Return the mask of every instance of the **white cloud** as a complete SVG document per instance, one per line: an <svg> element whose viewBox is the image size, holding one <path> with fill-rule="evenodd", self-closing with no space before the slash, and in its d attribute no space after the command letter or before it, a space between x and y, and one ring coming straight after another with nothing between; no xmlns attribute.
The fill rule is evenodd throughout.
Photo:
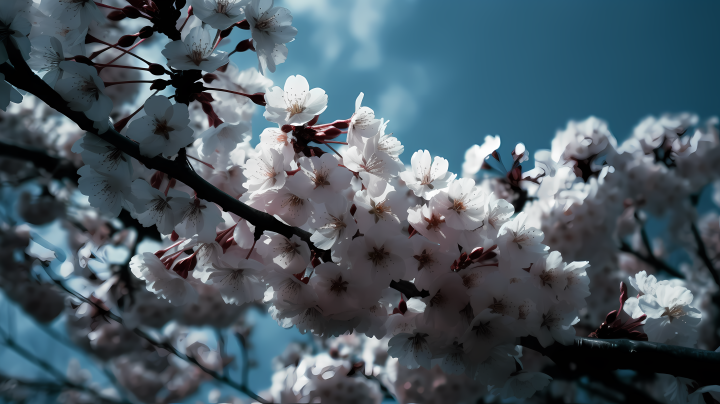
<svg viewBox="0 0 720 404"><path fill-rule="evenodd" d="M369 69L377 67L382 63L382 56L379 35L386 20L386 10L390 0L346 0L340 1L318 0L285 0L282 5L290 10L294 16L312 19L314 32L308 33L315 46L321 51L324 66L328 66L339 58L343 52L352 53L351 62L351 67L359 69Z"/></svg>
<svg viewBox="0 0 720 404"><path fill-rule="evenodd" d="M418 105L416 100L412 93L403 86L396 84L392 84L379 98L379 107L377 111L381 117L391 117L391 126L393 130L398 130L408 126L418 113Z"/></svg>

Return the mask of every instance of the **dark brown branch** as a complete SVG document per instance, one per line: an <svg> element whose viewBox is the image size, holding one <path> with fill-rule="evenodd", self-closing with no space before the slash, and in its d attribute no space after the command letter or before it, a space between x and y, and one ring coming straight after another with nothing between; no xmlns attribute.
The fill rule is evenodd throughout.
<svg viewBox="0 0 720 404"><path fill-rule="evenodd" d="M5 157L28 161L32 161L37 168L41 168L50 173L52 177L57 179L68 178L73 181L76 182L79 177L77 173L77 168L68 160L48 155L46 151L26 146L19 145L7 142L0 141L0 155Z"/></svg>
<svg viewBox="0 0 720 404"><path fill-rule="evenodd" d="M720 352L716 352L650 342L620 339L608 340L576 337L573 344L566 346L556 343L547 347L543 348L535 337L522 337L520 345L538 352L548 357L560 366L566 366L578 371L610 371L622 369L627 369L642 372L668 374L693 380L703 385L720 384Z"/></svg>

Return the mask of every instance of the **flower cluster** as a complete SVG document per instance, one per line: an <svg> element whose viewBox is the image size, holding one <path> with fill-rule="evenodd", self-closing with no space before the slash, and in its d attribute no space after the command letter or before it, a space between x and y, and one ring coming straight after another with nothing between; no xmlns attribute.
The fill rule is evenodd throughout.
<svg viewBox="0 0 720 404"><path fill-rule="evenodd" d="M460 175L450 171L450 161L420 149L403 161L404 146L359 94L352 115L325 119L329 96L299 75L290 76L281 88L263 75L285 61L296 33L290 12L268 0L129 1L121 7L92 1L12 0L0 13L0 65L20 70L23 64L43 76L44 88L55 92L88 132L83 133L31 96L23 98L13 77L0 75L0 129L69 162L77 185L59 184L60 166L19 196L18 215L35 227L61 221L71 252L70 258L27 227L3 222L0 275L4 292L40 322L49 322L65 310L69 339L98 358L112 362L117 381L143 402L180 400L197 390L205 375L221 371L234 359L222 353L222 337L213 350L188 327L237 328L248 307L263 307L280 326L315 335L328 353L313 356L294 345L279 359L273 386L263 397L275 401L359 401L378 404L389 393L403 402L474 402L481 398L526 399L550 384L562 385L541 371L537 357L524 358L520 340L526 337L544 346L572 344L577 335L588 335L616 302L617 281L628 279L638 293L632 298L621 285L621 305L592 336L641 339L674 345L714 347L713 338L700 335L713 308L720 227L716 216L704 216L700 230L695 224L701 189L720 178L720 141L715 118L702 127L691 113L643 119L630 138L619 144L603 120L591 117L557 132L550 149L535 152L533 170L522 171L531 154L520 144L501 155L499 136L489 136L467 150ZM91 292L64 308L58 290L31 277L41 269L58 285L75 275ZM669 249L649 237L645 225L665 215L670 226ZM4 159L0 163L1 178L19 182L32 168ZM134 51L144 40L166 38L150 62ZM241 71L229 58L241 52L256 52L258 67ZM252 147L252 116L259 105L269 125L260 132L258 145ZM174 341L178 352L211 372L169 361L164 350ZM675 269L668 258L676 250L686 250L692 262ZM138 85L149 85L153 93L131 109ZM236 28L250 33L230 50L230 35ZM113 313L122 313L123 324L102 322ZM137 331L148 329L164 339L161 344ZM137 33L120 36L119 21Z"/></svg>

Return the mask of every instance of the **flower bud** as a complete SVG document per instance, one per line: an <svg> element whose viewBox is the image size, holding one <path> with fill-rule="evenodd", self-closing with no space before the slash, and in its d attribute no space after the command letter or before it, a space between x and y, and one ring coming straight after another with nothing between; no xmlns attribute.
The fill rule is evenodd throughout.
<svg viewBox="0 0 720 404"><path fill-rule="evenodd" d="M291 125L282 125L281 130L281 131L285 133L289 133L293 131L294 127Z"/></svg>
<svg viewBox="0 0 720 404"><path fill-rule="evenodd" d="M144 0L126 0L127 2L128 3L134 7L138 8L142 8L145 5Z"/></svg>
<svg viewBox="0 0 720 404"><path fill-rule="evenodd" d="M332 127L327 130L323 132L322 132L324 140L325 139L333 139L339 136L342 132L341 130L334 127Z"/></svg>
<svg viewBox="0 0 720 404"><path fill-rule="evenodd" d="M140 18L141 14L139 10L131 6L125 6L122 11L128 18L133 19Z"/></svg>
<svg viewBox="0 0 720 404"><path fill-rule="evenodd" d="M150 182L151 187L159 190L164 179L165 175L165 173L160 171L156 171L152 176Z"/></svg>
<svg viewBox="0 0 720 404"><path fill-rule="evenodd" d="M357 210L357 207L354 203L350 208L350 212L352 216L354 216Z"/></svg>
<svg viewBox="0 0 720 404"><path fill-rule="evenodd" d="M213 81L218 79L218 77L216 74L208 73L204 75L203 76L203 81L208 84L212 83Z"/></svg>
<svg viewBox="0 0 720 404"><path fill-rule="evenodd" d="M179 239L179 235L173 230L170 237L171 241L175 242L176 241Z"/></svg>
<svg viewBox="0 0 720 404"><path fill-rule="evenodd" d="M154 32L154 28L150 26L146 26L142 28L141 28L138 35L141 39L145 39L148 38L152 36Z"/></svg>
<svg viewBox="0 0 720 404"><path fill-rule="evenodd" d="M481 257L484 251L484 248L482 247L478 247L474 249L473 249L469 257L470 257L471 260L475 260Z"/></svg>
<svg viewBox="0 0 720 404"><path fill-rule="evenodd" d="M251 101L258 105L262 106L266 106L265 95L265 93L256 93L254 94L253 94L249 97Z"/></svg>
<svg viewBox="0 0 720 404"><path fill-rule="evenodd" d="M312 126L316 124L319 118L319 115L315 115L306 125L308 127Z"/></svg>
<svg viewBox="0 0 720 404"><path fill-rule="evenodd" d="M235 52L244 52L251 48L251 44L252 46L250 38L245 40L241 41L237 44L235 48Z"/></svg>
<svg viewBox="0 0 720 404"><path fill-rule="evenodd" d="M137 38L137 35L124 35L118 40L117 45L121 47L127 47L132 46Z"/></svg>
<svg viewBox="0 0 720 404"><path fill-rule="evenodd" d="M336 121L338 122L334 122L333 125L335 128L342 129L346 129L349 127L349 123L346 121Z"/></svg>
<svg viewBox="0 0 720 404"><path fill-rule="evenodd" d="M117 10L110 12L107 16L108 19L112 21L120 21L126 18L126 16L124 12L120 10Z"/></svg>
<svg viewBox="0 0 720 404"><path fill-rule="evenodd" d="M234 25L241 29L245 30L249 30L250 28L250 26L246 18L243 20L238 22Z"/></svg>
<svg viewBox="0 0 720 404"><path fill-rule="evenodd" d="M217 69L217 71L224 73L227 70L229 63L226 64Z"/></svg>
<svg viewBox="0 0 720 404"><path fill-rule="evenodd" d="M183 259L177 262L177 264L172 268L177 274L186 279L187 279L189 271L193 271L197 264L197 260L195 254L194 254L189 257Z"/></svg>
<svg viewBox="0 0 720 404"><path fill-rule="evenodd" d="M155 65L154 63L149 65L149 72L154 75L160 76L165 74L166 73L165 69L162 65L156 64Z"/></svg>
<svg viewBox="0 0 720 404"><path fill-rule="evenodd" d="M90 66L94 66L94 63L87 57L80 55L78 55L73 57L74 61L80 63L85 64Z"/></svg>
<svg viewBox="0 0 720 404"><path fill-rule="evenodd" d="M161 79L157 79L159 80L154 80L153 83L150 88L152 90L163 90L167 87L168 83L168 81Z"/></svg>
<svg viewBox="0 0 720 404"><path fill-rule="evenodd" d="M221 39L224 38L228 37L231 33L234 26L231 25L230 27L224 30L220 31L220 35L219 36Z"/></svg>

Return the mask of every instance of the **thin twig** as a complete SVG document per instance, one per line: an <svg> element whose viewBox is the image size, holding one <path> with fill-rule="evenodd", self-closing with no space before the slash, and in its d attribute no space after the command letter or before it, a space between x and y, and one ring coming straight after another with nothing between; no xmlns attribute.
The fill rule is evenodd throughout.
<svg viewBox="0 0 720 404"><path fill-rule="evenodd" d="M705 265L707 267L717 286L720 286L720 276L714 266L711 259L708 255L707 250L705 244L697 227L694 221L691 225L691 230L694 238L697 244L697 253Z"/></svg>
<svg viewBox="0 0 720 404"><path fill-rule="evenodd" d="M169 351L179 358L197 366L204 372L221 382L245 394L255 400L261 403L268 403L264 399L249 389L245 383L239 384L228 378L227 375L223 375L214 370L208 368L199 363L197 360L181 352L169 342L163 342L155 340L151 335L138 328L131 329L135 334L144 339L154 346ZM61 280L54 277L47 267L43 267L52 281L74 297L92 306L104 316L124 326L123 319L111 311L106 309L95 302L80 294L69 287Z"/></svg>

